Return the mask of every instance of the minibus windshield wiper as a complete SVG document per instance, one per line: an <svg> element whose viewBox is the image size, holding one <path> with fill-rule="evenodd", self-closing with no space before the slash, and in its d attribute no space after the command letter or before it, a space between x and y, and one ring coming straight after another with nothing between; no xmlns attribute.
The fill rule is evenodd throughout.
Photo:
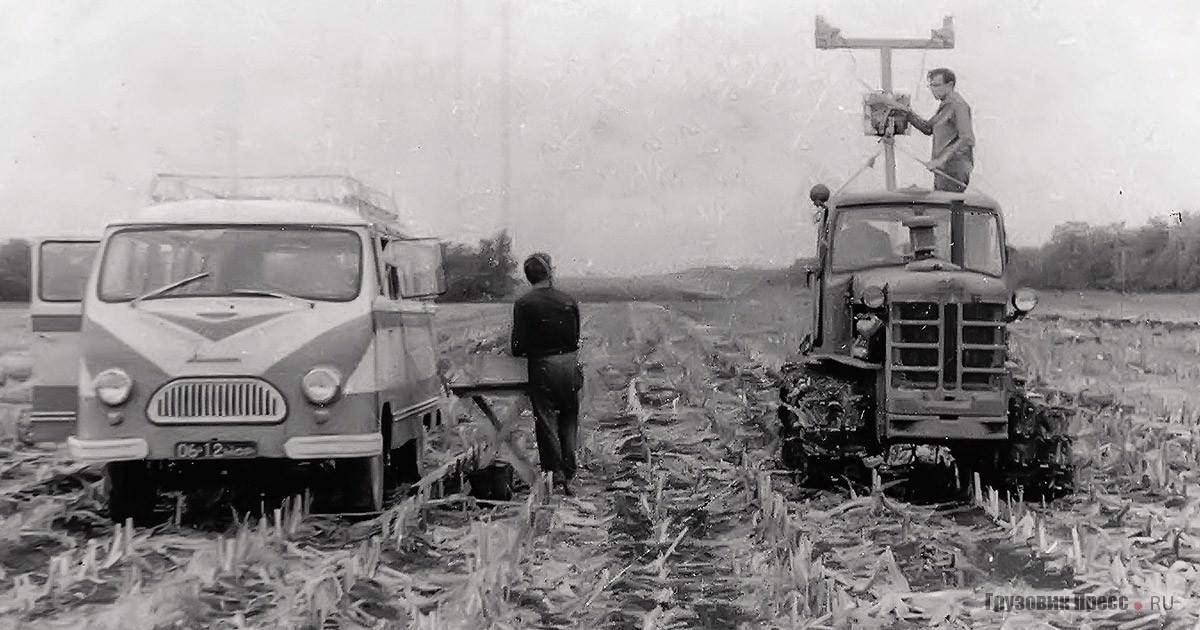
<svg viewBox="0 0 1200 630"><path fill-rule="evenodd" d="M135 307L143 300L159 296L192 283L203 278L207 277L211 274L207 272L202 272L167 285L153 290L135 298L129 302L131 307Z"/></svg>
<svg viewBox="0 0 1200 630"><path fill-rule="evenodd" d="M235 295L250 295L267 296L305 304L311 308L315 308L315 302L287 293L281 291L261 289L236 289L229 292Z"/></svg>

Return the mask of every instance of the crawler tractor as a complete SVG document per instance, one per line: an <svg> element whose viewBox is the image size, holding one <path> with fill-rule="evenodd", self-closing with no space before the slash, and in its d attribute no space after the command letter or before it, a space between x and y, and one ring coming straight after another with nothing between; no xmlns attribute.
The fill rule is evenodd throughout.
<svg viewBox="0 0 1200 630"><path fill-rule="evenodd" d="M894 445L932 445L947 447L961 470L978 471L986 484L1030 498L1052 498L1072 489L1073 477L1066 413L1028 392L1011 359L1007 325L1030 312L1038 301L1033 290L1015 288L1000 208L993 199L978 193L953 193L914 188L830 196L828 188L818 184L810 193L819 227L818 261L805 274L812 296L812 330L801 342L800 359L784 367L779 410L783 464L814 479L836 478L880 461Z"/></svg>
<svg viewBox="0 0 1200 630"><path fill-rule="evenodd" d="M908 134L907 118L893 103L909 100L906 94L892 94L892 51L954 48L955 39L951 17L925 39L849 38L817 16L814 33L817 48L878 50L881 55L882 88L863 95L864 134L879 138L885 158L886 190L832 194L823 184L813 187L809 196L817 208L818 256L806 279L812 295L811 333L801 343L799 360L783 367L780 411L783 465L800 470L811 480L839 477L878 465L897 445L934 445L936 454L948 450L958 465L962 486L964 472L978 472L983 483L1018 496L1051 498L1074 489L1067 411L1027 388L1011 359L1007 325L1029 313L1038 303L1035 292L1015 287L1001 210L996 200L978 192L951 192L895 187L896 136ZM873 156L851 181L875 162Z"/></svg>

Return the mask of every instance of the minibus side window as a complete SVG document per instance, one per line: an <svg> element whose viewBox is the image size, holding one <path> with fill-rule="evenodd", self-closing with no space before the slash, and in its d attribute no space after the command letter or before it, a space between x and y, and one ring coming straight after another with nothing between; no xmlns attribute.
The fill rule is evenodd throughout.
<svg viewBox="0 0 1200 630"><path fill-rule="evenodd" d="M399 285L397 271L394 265L387 257L389 238L372 239L377 247L377 257L381 262L381 266L380 291L383 296L391 300L399 300Z"/></svg>
<svg viewBox="0 0 1200 630"><path fill-rule="evenodd" d="M38 287L40 299L47 302L81 302L98 244L93 242L47 241L39 249L39 278Z"/></svg>
<svg viewBox="0 0 1200 630"><path fill-rule="evenodd" d="M446 287L441 247L441 243L435 239L409 239L393 241L388 246L386 260L395 267L399 283L399 296L405 299L420 299L444 294Z"/></svg>

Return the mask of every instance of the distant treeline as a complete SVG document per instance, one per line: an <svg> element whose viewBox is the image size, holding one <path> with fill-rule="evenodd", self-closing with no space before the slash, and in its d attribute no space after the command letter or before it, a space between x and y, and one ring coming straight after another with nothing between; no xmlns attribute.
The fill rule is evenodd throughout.
<svg viewBox="0 0 1200 630"><path fill-rule="evenodd" d="M0 243L0 302L8 302L27 303L30 299L31 258L30 253L30 244L22 239L10 239Z"/></svg>
<svg viewBox="0 0 1200 630"><path fill-rule="evenodd" d="M1200 292L1200 213L1183 212L1154 219L1140 227L1128 227L1123 224L1094 225L1083 222L1070 222L1056 226L1049 241L1041 246L1016 248L1011 262L1016 276L1023 285L1038 289L1073 290L1091 289L1136 292ZM510 297L520 284L520 270L511 250L511 238L504 232L473 245L449 243L443 251L448 291L438 299L442 302L496 301ZM0 302L28 302L30 298L30 244L21 238L0 242ZM789 271L802 278L803 266L814 263L812 259L796 260ZM644 292L650 288L632 285L627 289L618 286L621 291Z"/></svg>
<svg viewBox="0 0 1200 630"><path fill-rule="evenodd" d="M447 286L447 292L439 298L438 302L467 302L500 300L511 294L517 286L517 264L511 250L511 237L504 231L492 238L482 239L474 246L455 243L447 244L443 251L443 255Z"/></svg>
<svg viewBox="0 0 1200 630"><path fill-rule="evenodd" d="M1048 243L1037 247L1017 248L1012 264L1021 282L1033 288L1074 290L1091 289L1136 292L1200 292L1200 213L1182 212L1165 217L1155 218L1144 226L1128 227L1121 223L1094 225L1083 222L1070 222L1056 226Z"/></svg>
<svg viewBox="0 0 1200 630"><path fill-rule="evenodd" d="M1010 264L1020 283L1030 288L1053 290L1106 290L1139 293L1200 291L1200 213L1183 212L1164 217L1158 217L1141 226L1129 227L1121 223L1097 225L1084 222L1069 222L1056 226L1048 242L1039 246L1015 248ZM801 274L805 266L815 264L815 259L798 259L790 268Z"/></svg>

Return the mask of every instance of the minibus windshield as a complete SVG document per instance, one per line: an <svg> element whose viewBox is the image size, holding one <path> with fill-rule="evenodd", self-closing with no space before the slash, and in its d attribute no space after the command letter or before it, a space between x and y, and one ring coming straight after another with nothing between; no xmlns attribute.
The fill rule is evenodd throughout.
<svg viewBox="0 0 1200 630"><path fill-rule="evenodd" d="M106 302L129 301L201 273L208 275L174 289L145 299L164 299L186 297L236 297L281 295L315 301L350 301L359 295L362 279L362 248L359 235L350 230L301 226L208 226L202 227L154 227L125 229L113 234L104 249L99 278L99 298Z"/></svg>

